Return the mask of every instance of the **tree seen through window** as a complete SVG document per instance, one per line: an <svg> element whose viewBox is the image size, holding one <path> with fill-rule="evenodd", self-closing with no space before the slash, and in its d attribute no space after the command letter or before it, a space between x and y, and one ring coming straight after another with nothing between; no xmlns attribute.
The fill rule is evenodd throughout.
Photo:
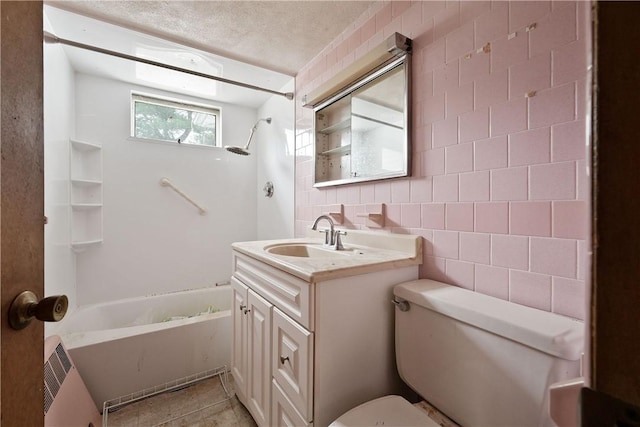
<svg viewBox="0 0 640 427"><path fill-rule="evenodd" d="M169 102L164 103L161 99L157 103L139 99L134 99L134 137L198 145L217 146L217 128L219 113L216 109L206 113L202 108L190 109L186 106L179 106Z"/></svg>

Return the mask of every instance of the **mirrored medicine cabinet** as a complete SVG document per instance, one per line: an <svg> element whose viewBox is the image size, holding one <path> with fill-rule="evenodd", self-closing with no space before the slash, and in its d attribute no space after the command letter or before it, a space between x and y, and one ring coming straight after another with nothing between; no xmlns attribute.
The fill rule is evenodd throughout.
<svg viewBox="0 0 640 427"><path fill-rule="evenodd" d="M411 175L410 89L411 79L411 40L397 33L312 93L306 96L305 106L314 108L315 159L314 164L314 187L323 187L407 176Z"/></svg>

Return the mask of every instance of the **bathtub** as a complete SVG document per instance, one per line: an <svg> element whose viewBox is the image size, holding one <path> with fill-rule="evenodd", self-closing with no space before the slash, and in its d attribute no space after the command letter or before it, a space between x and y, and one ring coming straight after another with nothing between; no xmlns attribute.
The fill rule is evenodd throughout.
<svg viewBox="0 0 640 427"><path fill-rule="evenodd" d="M229 367L231 343L231 320L230 316L231 286L220 286L109 302L78 307L71 315L64 319L58 332L97 406L101 409L105 401L223 366Z"/></svg>

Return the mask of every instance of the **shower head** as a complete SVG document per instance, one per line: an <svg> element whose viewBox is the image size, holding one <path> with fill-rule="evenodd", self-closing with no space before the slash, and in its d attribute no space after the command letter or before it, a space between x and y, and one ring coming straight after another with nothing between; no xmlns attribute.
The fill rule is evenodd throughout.
<svg viewBox="0 0 640 427"><path fill-rule="evenodd" d="M243 148L242 147L234 146L225 146L224 148L228 151L232 152L232 153L241 155L246 156L250 154L250 153Z"/></svg>
<svg viewBox="0 0 640 427"><path fill-rule="evenodd" d="M272 120L271 116L266 118L262 118L258 120L250 130L249 138L247 143L244 147L232 146L225 146L224 148L228 151L232 152L232 153L246 156L250 154L248 150L254 133L257 129L258 125L260 121L264 121L268 124L270 124Z"/></svg>

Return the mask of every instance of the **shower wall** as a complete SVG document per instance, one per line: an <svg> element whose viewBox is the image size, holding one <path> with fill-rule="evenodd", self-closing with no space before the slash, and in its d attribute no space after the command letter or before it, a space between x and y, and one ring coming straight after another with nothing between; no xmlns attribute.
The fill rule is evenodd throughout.
<svg viewBox="0 0 640 427"><path fill-rule="evenodd" d="M44 110L45 212L49 222L45 227L45 263L46 295L66 294L72 307L76 305L75 256L69 248L70 238L69 183L69 139L75 126L74 99L75 95L74 72L67 60L60 46L46 44L44 48Z"/></svg>
<svg viewBox="0 0 640 427"><path fill-rule="evenodd" d="M77 255L77 297L80 304L202 287L228 280L231 273L230 244L235 241L256 239L256 156L238 156L220 148L208 148L168 143L146 142L130 138L131 91L176 97L190 101L220 106L222 113L222 139L224 145L241 145L245 143L248 131L257 119L257 110L177 95L85 74L77 74L75 107L77 115L76 138L102 145L103 167L103 228L104 242ZM200 215L197 209L170 189L159 184L164 176L208 210L205 215Z"/></svg>
<svg viewBox="0 0 640 427"><path fill-rule="evenodd" d="M45 214L50 219L45 231L45 286L47 294L67 294L71 309L83 304L201 287L227 281L230 275L231 242L258 239L258 217L269 223L268 237L290 237L293 233L293 159L292 155L293 103L275 95L258 109L184 96L75 71L61 45L45 44ZM260 127L252 146L252 156L238 156L220 148L207 148L165 143L144 142L130 138L130 91L139 92L218 106L222 112L222 144L227 145L244 145L250 129L259 117L273 116L272 125ZM70 166L69 138L102 145L103 243L75 252L71 249ZM170 189L159 186L162 177L167 178L208 210L205 216ZM261 190L265 180L276 182L276 196L266 200ZM55 333L57 324L46 324L46 334Z"/></svg>
<svg viewBox="0 0 640 427"><path fill-rule="evenodd" d="M258 213L257 222L257 240L263 240L279 238L292 238L294 234L294 157L295 153L294 120L294 109L295 103L280 96L273 95L258 111L258 117L272 117L272 123L267 126L261 124L256 134L257 140L252 143L251 151L257 162L257 209ZM268 180L274 184L274 192L272 197L266 197L263 188ZM293 79L291 83L278 90L282 92L291 92L295 89Z"/></svg>

